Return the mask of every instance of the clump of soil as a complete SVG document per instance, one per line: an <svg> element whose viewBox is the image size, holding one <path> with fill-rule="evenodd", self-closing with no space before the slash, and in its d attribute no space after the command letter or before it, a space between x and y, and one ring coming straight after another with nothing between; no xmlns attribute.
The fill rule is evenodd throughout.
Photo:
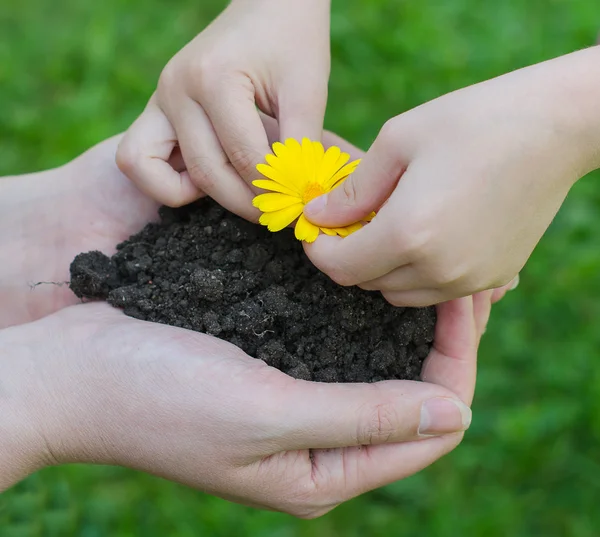
<svg viewBox="0 0 600 537"><path fill-rule="evenodd" d="M379 293L338 286L312 265L290 229L274 234L229 213L209 199L180 209L161 208L161 222L149 224L140 232L118 246L117 252L111 259L98 251L77 255L71 266L71 289L78 297L106 300L129 316L207 333L233 343L249 354L299 379L329 382L372 382L387 379L419 379L423 361L432 346L436 318L434 308L396 308L387 303Z"/></svg>

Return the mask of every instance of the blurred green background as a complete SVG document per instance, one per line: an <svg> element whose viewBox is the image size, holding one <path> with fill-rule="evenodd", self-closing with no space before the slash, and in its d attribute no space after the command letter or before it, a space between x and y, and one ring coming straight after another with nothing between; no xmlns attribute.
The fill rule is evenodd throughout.
<svg viewBox="0 0 600 537"><path fill-rule="evenodd" d="M600 276L600 192L597 175L579 182L522 275L520 287L496 308L481 349L478 391L474 405L474 422L461 447L419 475L357 499L316 521L298 521L285 515L252 511L152 477L117 468L72 467L44 470L0 497L0 533L1 537L74 536L90 537L227 536L293 537L414 536L442 537L471 536L597 536L600 528ZM95 2L68 0L2 0L0 14L0 174L26 172L61 164L100 140L126 128L144 106L166 61L222 9L224 0L107 0ZM332 27L333 68L327 126L366 148L387 118L451 90L592 44L600 27L598 0L505 0L499 3L476 0L334 0Z"/></svg>

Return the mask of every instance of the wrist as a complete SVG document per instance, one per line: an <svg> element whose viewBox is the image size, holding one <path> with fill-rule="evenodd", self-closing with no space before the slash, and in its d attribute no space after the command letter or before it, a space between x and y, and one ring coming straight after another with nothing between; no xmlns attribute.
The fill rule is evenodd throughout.
<svg viewBox="0 0 600 537"><path fill-rule="evenodd" d="M545 74L540 77L547 115L556 117L555 129L560 133L564 147L569 149L573 159L574 181L600 167L600 45L561 57L541 65L546 65Z"/></svg>
<svg viewBox="0 0 600 537"><path fill-rule="evenodd" d="M21 326L0 331L0 493L36 470L53 463L52 456L48 451L40 426L40 417L37 412L39 393L36 389L31 374L32 365L27 349L18 333L22 331Z"/></svg>

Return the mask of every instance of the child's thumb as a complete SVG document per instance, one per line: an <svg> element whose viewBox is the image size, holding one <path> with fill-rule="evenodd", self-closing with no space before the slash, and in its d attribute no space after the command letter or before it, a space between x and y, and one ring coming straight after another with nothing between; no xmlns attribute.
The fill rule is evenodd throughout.
<svg viewBox="0 0 600 537"><path fill-rule="evenodd" d="M339 227L363 220L371 213L378 210L388 198L395 187L406 166L400 152L394 149L394 154L389 154L390 145L380 136L374 143L354 173L329 193L314 199L304 208L304 214L312 222L323 227Z"/></svg>

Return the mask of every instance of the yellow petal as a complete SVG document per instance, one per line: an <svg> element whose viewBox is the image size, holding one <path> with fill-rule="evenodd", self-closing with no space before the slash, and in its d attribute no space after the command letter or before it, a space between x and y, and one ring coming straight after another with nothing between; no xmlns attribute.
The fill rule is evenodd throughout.
<svg viewBox="0 0 600 537"><path fill-rule="evenodd" d="M301 214L296 224L295 229L295 235L297 239L301 241L305 241L311 243L315 241L319 234L319 228L307 220L303 213Z"/></svg>
<svg viewBox="0 0 600 537"><path fill-rule="evenodd" d="M313 143L307 138L303 138L301 147L302 153L302 159L304 170L304 175L307 183L311 183L315 182L315 165L314 150Z"/></svg>
<svg viewBox="0 0 600 537"><path fill-rule="evenodd" d="M376 213L375 212L371 212L370 214L363 218L363 221L368 222L370 222L376 215Z"/></svg>
<svg viewBox="0 0 600 537"><path fill-rule="evenodd" d="M316 179L318 183L323 185L336 173L339 168L334 167L340 156L341 151L338 147L332 146L326 151L316 176Z"/></svg>
<svg viewBox="0 0 600 537"><path fill-rule="evenodd" d="M347 228L332 228L339 236L343 238L347 237L350 233L345 229Z"/></svg>
<svg viewBox="0 0 600 537"><path fill-rule="evenodd" d="M324 233L329 236L337 236L337 233L333 230L329 228L325 228L321 227L320 230Z"/></svg>
<svg viewBox="0 0 600 537"><path fill-rule="evenodd" d="M361 160L356 160L344 166L337 172L333 176L327 184L326 182L326 187L332 189L339 185L338 183L349 176L349 175L355 171Z"/></svg>
<svg viewBox="0 0 600 537"><path fill-rule="evenodd" d="M294 138L288 138L285 142L285 147L286 147L291 151L298 153L302 150L302 146L301 146L299 141Z"/></svg>
<svg viewBox="0 0 600 537"><path fill-rule="evenodd" d="M294 221L302 212L304 205L299 203L278 211L265 213L262 214L259 220L260 224L267 226L270 231L274 232L282 230Z"/></svg>
<svg viewBox="0 0 600 537"><path fill-rule="evenodd" d="M260 194L253 199L253 205L263 212L270 212L282 210L301 202L300 198L278 193L268 193L264 194Z"/></svg>
<svg viewBox="0 0 600 537"><path fill-rule="evenodd" d="M287 174L273 168L265 164L258 164L256 167L257 171L267 178L272 180L284 186L299 196L301 192L298 188L298 186L293 177L291 177Z"/></svg>
<svg viewBox="0 0 600 537"><path fill-rule="evenodd" d="M315 160L315 170L318 171L322 163L322 162L325 152L324 148L321 142L315 141L314 140L313 145Z"/></svg>
<svg viewBox="0 0 600 537"><path fill-rule="evenodd" d="M298 194L291 189L280 184L280 183L270 180L256 180L251 183L255 186L262 189L289 195L290 196L297 197Z"/></svg>
<svg viewBox="0 0 600 537"><path fill-rule="evenodd" d="M282 171L283 171L285 167L283 162L282 159L273 154L267 154L265 157L267 164L277 170Z"/></svg>
<svg viewBox="0 0 600 537"><path fill-rule="evenodd" d="M335 173L336 173L347 163L351 156L347 153L342 152L337 160L335 164Z"/></svg>
<svg viewBox="0 0 600 537"><path fill-rule="evenodd" d="M346 230L351 234L357 231L363 227L363 226L360 222L356 222L356 223L346 226Z"/></svg>
<svg viewBox="0 0 600 537"><path fill-rule="evenodd" d="M363 227L361 223L358 222L344 227L336 228L332 228L338 235L344 238L355 232Z"/></svg>
<svg viewBox="0 0 600 537"><path fill-rule="evenodd" d="M282 158L289 154L289 150L283 143L279 142L275 142L272 147L274 153L277 157Z"/></svg>

